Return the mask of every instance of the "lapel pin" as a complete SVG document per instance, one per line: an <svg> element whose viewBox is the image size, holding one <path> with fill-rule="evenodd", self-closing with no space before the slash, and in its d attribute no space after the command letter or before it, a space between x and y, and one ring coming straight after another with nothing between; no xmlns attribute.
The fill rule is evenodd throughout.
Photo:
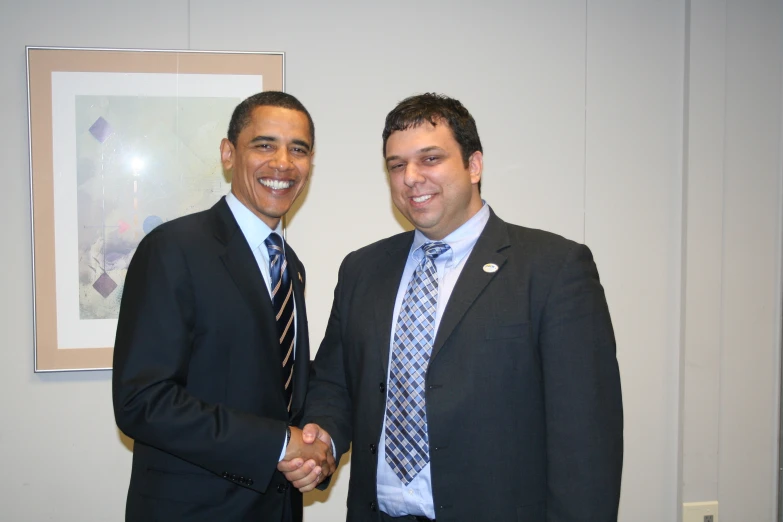
<svg viewBox="0 0 783 522"><path fill-rule="evenodd" d="M497 271L499 267L496 264L492 263L488 263L483 266L483 271L489 273L493 273Z"/></svg>

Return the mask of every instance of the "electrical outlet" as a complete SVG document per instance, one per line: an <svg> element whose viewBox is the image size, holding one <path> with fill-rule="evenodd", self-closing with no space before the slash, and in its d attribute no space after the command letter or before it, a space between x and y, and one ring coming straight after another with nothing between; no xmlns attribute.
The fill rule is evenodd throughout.
<svg viewBox="0 0 783 522"><path fill-rule="evenodd" d="M683 511L682 522L719 522L718 517L718 501L712 501L708 502L701 502L683 503Z"/></svg>

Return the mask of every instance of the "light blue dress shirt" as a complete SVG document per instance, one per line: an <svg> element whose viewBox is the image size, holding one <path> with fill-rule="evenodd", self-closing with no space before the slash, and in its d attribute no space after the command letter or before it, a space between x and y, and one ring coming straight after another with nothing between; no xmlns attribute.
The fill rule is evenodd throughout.
<svg viewBox="0 0 783 522"><path fill-rule="evenodd" d="M378 455L377 488L379 506L382 511L394 517L409 515L423 516L435 520L435 513L432 495L430 463L428 463L406 487L393 471L386 461L385 440L385 415ZM463 225L442 240L452 248L434 260L438 273L438 299L434 330L436 335L443 312L468 257L490 217L489 208L483 200L483 207ZM389 369L391 367L394 333L401 305L410 280L416 267L424 256L421 246L430 240L416 229L411 248L398 290L394 310L389 355Z"/></svg>
<svg viewBox="0 0 783 522"><path fill-rule="evenodd" d="M270 233L275 232L283 238L282 219L274 231L245 206L230 192L226 197L226 201L242 233L251 249L260 270L271 299L271 281L268 249L265 242ZM279 461L283 459L287 448L286 436L284 436L282 449ZM296 304L294 300L294 344L296 341ZM296 354L294 349L294 361L296 358ZM285 241L282 246L285 250Z"/></svg>

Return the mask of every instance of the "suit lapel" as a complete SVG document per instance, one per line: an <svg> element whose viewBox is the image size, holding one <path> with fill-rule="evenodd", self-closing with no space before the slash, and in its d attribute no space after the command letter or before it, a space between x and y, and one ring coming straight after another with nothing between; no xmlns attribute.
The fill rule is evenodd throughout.
<svg viewBox="0 0 783 522"><path fill-rule="evenodd" d="M396 321L394 315L394 307L398 290L413 239L413 232L395 236L387 248L385 257L380 258L374 270L373 280L376 286L374 290L366 292L369 296L377 296L374 300L375 315L378 334L377 344L381 352L380 357L382 361L384 376L388 373L389 354L392 332L392 326Z"/></svg>
<svg viewBox="0 0 783 522"><path fill-rule="evenodd" d="M306 392L307 376L309 372L309 335L307 324L304 290L305 288L304 271L296 255L286 241L285 246L290 278L293 283L294 300L296 309L296 331L295 360L293 382L293 389L291 413L292 418L296 418L298 411L302 408Z"/></svg>
<svg viewBox="0 0 783 522"><path fill-rule="evenodd" d="M213 208L216 215L216 225L215 236L225 247L224 253L220 256L227 270L259 325L260 331L269 333L267 342L277 341L274 334L276 329L271 301L264 280L254 256L248 244L223 197Z"/></svg>
<svg viewBox="0 0 783 522"><path fill-rule="evenodd" d="M508 234L505 223L490 210L490 218L468 258L460 274L441 319L433 348L431 358L434 359L444 344L476 299L494 277L502 270L507 258L500 251L510 245ZM499 270L493 272L488 272L483 269L484 265L491 263L497 265Z"/></svg>

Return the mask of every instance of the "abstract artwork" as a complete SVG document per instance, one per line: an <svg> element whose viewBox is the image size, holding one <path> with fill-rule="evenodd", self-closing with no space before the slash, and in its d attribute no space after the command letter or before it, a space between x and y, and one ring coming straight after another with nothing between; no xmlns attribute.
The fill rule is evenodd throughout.
<svg viewBox="0 0 783 522"><path fill-rule="evenodd" d="M80 319L117 319L126 269L140 239L163 222L210 207L229 190L223 178L217 145L225 134L231 112L240 100L229 98L122 96L75 96L75 118L77 194L79 305Z"/></svg>

